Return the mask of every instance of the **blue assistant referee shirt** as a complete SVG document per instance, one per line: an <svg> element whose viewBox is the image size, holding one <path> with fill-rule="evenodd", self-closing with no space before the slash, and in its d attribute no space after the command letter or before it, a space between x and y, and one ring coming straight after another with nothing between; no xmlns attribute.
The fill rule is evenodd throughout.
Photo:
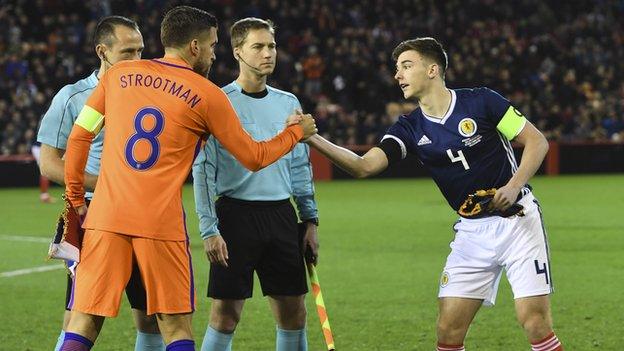
<svg viewBox="0 0 624 351"><path fill-rule="evenodd" d="M200 233L203 239L218 233L218 221L215 210L215 201L217 196L224 196L247 201L268 201L281 200L294 197L301 219L317 218L318 214L315 200L311 166L309 160L309 145L300 143L290 152L273 164L257 172L252 172L243 167L214 137L210 135L204 148L200 151L193 166L194 190L196 209L200 222ZM267 86L267 91L263 93L245 93L235 81L222 88L227 95L237 113L243 127L254 139L259 141L270 139L283 130L286 118L296 110L301 108L299 101L293 94Z"/></svg>
<svg viewBox="0 0 624 351"><path fill-rule="evenodd" d="M37 141L55 148L65 150L67 146L67 141L75 121L83 107L87 99L98 84L97 69L88 77L71 84L65 86L55 95L49 108L42 119L38 133ZM101 154L103 146L104 133L102 129L94 139L89 152L87 164L85 170L88 173L96 175L99 174ZM88 192L85 197L91 198L93 194Z"/></svg>

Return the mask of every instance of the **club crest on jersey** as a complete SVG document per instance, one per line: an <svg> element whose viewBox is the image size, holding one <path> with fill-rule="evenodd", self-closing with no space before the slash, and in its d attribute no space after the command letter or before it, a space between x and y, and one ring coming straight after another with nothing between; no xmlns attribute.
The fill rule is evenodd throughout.
<svg viewBox="0 0 624 351"><path fill-rule="evenodd" d="M444 271L440 279L440 285L441 287L445 287L448 285L450 278L450 276L448 272L446 271Z"/></svg>
<svg viewBox="0 0 624 351"><path fill-rule="evenodd" d="M476 121L470 118L465 118L460 121L458 126L458 130L461 135L465 137L470 137L474 135L477 130L477 126Z"/></svg>

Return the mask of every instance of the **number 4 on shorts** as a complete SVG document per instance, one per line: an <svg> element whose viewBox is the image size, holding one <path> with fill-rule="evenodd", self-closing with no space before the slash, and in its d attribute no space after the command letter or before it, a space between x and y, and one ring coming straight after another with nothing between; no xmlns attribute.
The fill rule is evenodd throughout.
<svg viewBox="0 0 624 351"><path fill-rule="evenodd" d="M538 260L534 260L535 267L536 271L536 274L544 274L545 276L546 284L550 284L549 281L548 269L546 268L548 267L547 263L543 263L541 267Z"/></svg>

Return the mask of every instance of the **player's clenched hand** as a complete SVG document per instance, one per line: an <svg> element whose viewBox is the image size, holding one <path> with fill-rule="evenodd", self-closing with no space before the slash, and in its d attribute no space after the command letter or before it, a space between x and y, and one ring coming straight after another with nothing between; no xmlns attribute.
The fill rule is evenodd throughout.
<svg viewBox="0 0 624 351"><path fill-rule="evenodd" d="M288 117L285 123L286 125L286 127L288 127L292 125L298 124L302 121L303 117L303 114L301 110L297 109L296 109L293 114Z"/></svg>
<svg viewBox="0 0 624 351"><path fill-rule="evenodd" d="M221 235L217 234L209 237L203 240L204 249L211 264L216 263L220 264L226 267L228 266L227 261L229 257L228 256L227 246Z"/></svg>
<svg viewBox="0 0 624 351"><path fill-rule="evenodd" d="M494 209L501 210L505 210L515 203L518 195L521 189L522 188L507 184L499 189L498 188L491 203Z"/></svg>
<svg viewBox="0 0 624 351"><path fill-rule="evenodd" d="M318 262L318 255L319 245L317 233L317 225L309 222L305 224L306 228L303 240L304 257L306 257L306 260L316 265ZM310 250L311 251L306 254L306 250Z"/></svg>
<svg viewBox="0 0 624 351"><path fill-rule="evenodd" d="M304 141L313 135L315 135L318 131L317 127L316 126L314 118L309 114L303 114L305 115L301 115L302 119L299 124L303 127L304 135L302 139Z"/></svg>

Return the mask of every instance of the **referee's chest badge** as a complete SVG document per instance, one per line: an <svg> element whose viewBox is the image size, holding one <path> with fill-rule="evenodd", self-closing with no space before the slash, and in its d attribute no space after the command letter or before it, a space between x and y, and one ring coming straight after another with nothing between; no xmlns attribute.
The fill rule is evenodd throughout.
<svg viewBox="0 0 624 351"><path fill-rule="evenodd" d="M460 121L458 126L458 130L461 135L465 137L470 137L474 135L476 133L477 129L477 125L475 121L471 118L465 118Z"/></svg>
<svg viewBox="0 0 624 351"><path fill-rule="evenodd" d="M440 279L440 286L443 287L447 286L448 282L449 284L450 277L449 273L445 271L444 271Z"/></svg>

